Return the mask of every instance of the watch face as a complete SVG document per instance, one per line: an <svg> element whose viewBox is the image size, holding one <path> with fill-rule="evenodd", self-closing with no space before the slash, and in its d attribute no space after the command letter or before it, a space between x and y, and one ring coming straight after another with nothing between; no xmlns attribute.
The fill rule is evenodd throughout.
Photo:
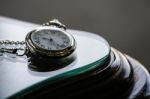
<svg viewBox="0 0 150 99"><path fill-rule="evenodd" d="M34 44L39 47L44 49L54 51L61 50L65 49L70 46L71 40L69 39L71 39L67 34L62 31L58 30L44 29L37 31L32 33L31 35L31 39Z"/></svg>
<svg viewBox="0 0 150 99"><path fill-rule="evenodd" d="M59 28L47 26L45 26L43 27L38 28L35 30L30 32L26 37L26 41L27 47L31 53L36 54L41 54L46 56L57 57L61 57L69 55L74 52L74 51L76 47L76 43L74 38L71 34L64 30Z"/></svg>

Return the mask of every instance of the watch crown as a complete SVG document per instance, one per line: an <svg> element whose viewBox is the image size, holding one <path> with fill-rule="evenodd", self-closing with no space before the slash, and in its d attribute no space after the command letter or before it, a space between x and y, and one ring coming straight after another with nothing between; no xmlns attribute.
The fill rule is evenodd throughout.
<svg viewBox="0 0 150 99"><path fill-rule="evenodd" d="M55 27L66 29L66 26L63 24L57 19L52 19L54 20L50 20L50 21L43 24L43 26L57 26Z"/></svg>

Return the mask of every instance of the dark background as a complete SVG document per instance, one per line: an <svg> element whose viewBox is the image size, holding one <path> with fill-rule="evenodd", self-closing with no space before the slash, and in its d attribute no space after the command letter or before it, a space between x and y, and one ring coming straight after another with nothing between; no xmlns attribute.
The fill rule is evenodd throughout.
<svg viewBox="0 0 150 99"><path fill-rule="evenodd" d="M60 20L70 28L93 32L102 36L106 38L112 46L118 49L123 52L128 54L137 59L150 69L150 58L149 60L150 52L150 39L149 41L150 35L150 0L0 0L0 15L15 18L26 21L28 21L41 24L41 23L45 22L50 19L54 18L58 18Z"/></svg>

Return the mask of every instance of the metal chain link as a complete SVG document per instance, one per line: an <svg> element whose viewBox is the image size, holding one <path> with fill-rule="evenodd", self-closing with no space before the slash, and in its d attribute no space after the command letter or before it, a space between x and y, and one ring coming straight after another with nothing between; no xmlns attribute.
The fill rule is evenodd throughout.
<svg viewBox="0 0 150 99"><path fill-rule="evenodd" d="M1 56L3 53L7 53L16 54L18 56L23 56L24 55L26 50L26 46L25 41L16 41L4 40L0 40L0 50ZM20 54L19 52L22 51L24 52Z"/></svg>

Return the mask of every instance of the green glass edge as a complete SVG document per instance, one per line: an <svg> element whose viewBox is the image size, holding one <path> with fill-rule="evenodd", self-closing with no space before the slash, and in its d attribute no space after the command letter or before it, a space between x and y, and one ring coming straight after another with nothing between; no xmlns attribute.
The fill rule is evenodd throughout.
<svg viewBox="0 0 150 99"><path fill-rule="evenodd" d="M45 80L32 85L32 86L27 87L29 88L24 89L19 92L16 93L11 96L8 96L7 99L21 98L22 94L24 97L24 95L29 93L35 90L37 90L49 84L51 84L57 81L63 80L63 79L71 77L84 73L93 69L99 66L105 62L104 60L105 60L109 57L110 53L110 47L109 49L109 53L105 56L99 60L95 61L96 62L91 63L80 68L75 69L70 71L65 72L61 74L59 74L51 78L48 78Z"/></svg>

